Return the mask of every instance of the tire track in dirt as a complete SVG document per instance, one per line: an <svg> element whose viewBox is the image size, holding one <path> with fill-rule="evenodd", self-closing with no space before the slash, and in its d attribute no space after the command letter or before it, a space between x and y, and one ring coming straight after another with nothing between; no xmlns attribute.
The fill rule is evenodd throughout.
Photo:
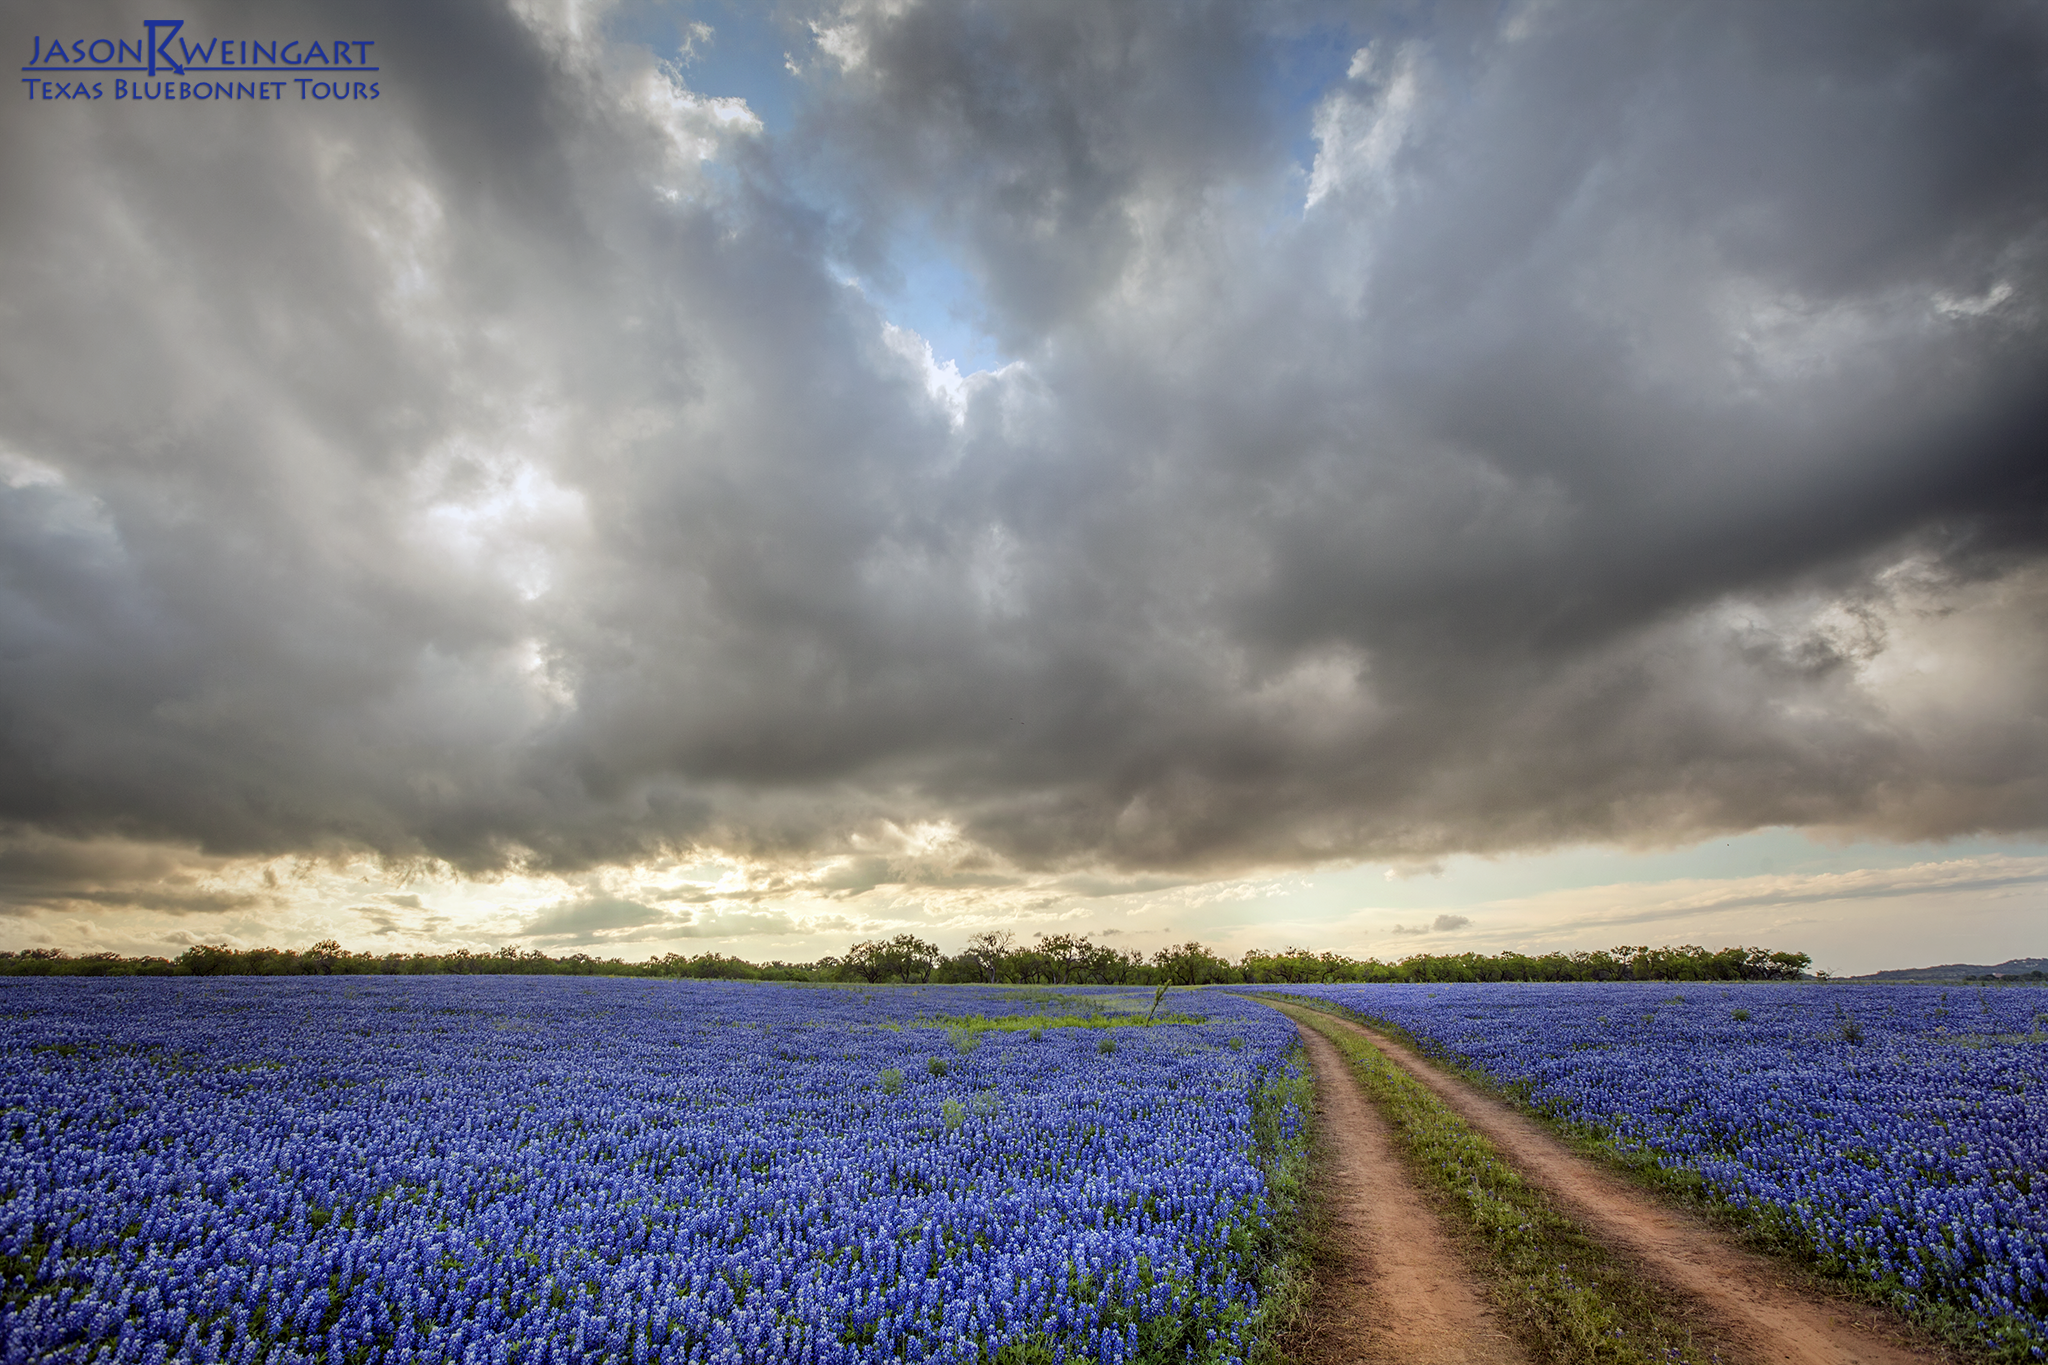
<svg viewBox="0 0 2048 1365"><path fill-rule="evenodd" d="M1691 1298L1745 1356L1770 1365L1928 1365L1945 1357L1903 1339L1890 1315L1872 1307L1825 1299L1792 1289L1770 1260L1741 1248L1698 1219L1669 1208L1572 1151L1534 1119L1444 1073L1409 1048L1377 1032L1332 1016L1420 1082L1495 1146L1524 1176L1550 1194L1593 1236L1640 1266L1652 1279Z"/></svg>
<svg viewBox="0 0 2048 1365"><path fill-rule="evenodd" d="M1526 1359L1517 1344L1494 1324L1483 1293L1404 1169L1386 1121L1370 1103L1332 1043L1311 1028L1297 1025L1313 1064L1329 1181L1331 1265L1318 1276L1316 1319L1308 1345L1308 1360L1320 1365L1516 1365Z"/></svg>

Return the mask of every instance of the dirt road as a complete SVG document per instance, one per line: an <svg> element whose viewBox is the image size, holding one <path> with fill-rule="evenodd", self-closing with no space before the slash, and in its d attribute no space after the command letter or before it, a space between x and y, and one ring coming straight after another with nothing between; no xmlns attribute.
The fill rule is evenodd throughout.
<svg viewBox="0 0 2048 1365"><path fill-rule="evenodd" d="M1317 1365L1505 1365L1525 1359L1515 1342L1493 1324L1484 1295L1407 1174L1385 1121L1366 1099L1334 1046L1318 1032L1299 1028L1313 1063L1321 1124L1329 1161L1331 1266L1320 1279L1318 1313L1307 1355Z"/></svg>
<svg viewBox="0 0 2048 1365"><path fill-rule="evenodd" d="M1928 1365L1943 1358L1908 1341L1886 1314L1866 1306L1818 1298L1787 1286L1783 1272L1765 1258L1744 1250L1704 1222L1672 1209L1574 1153L1535 1120L1435 1068L1406 1047L1373 1030L1339 1020L1422 1083L1493 1144L1527 1178L1548 1192L1593 1236L1642 1267L1648 1276L1695 1301L1723 1338L1750 1360L1771 1365ZM1319 1075L1327 1063L1314 1052ZM1342 1066L1331 1049L1330 1065Z"/></svg>

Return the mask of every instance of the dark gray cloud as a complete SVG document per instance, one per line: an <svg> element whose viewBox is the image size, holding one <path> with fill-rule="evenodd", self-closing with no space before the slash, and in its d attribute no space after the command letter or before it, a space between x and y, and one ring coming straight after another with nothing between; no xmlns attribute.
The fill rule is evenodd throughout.
<svg viewBox="0 0 2048 1365"><path fill-rule="evenodd" d="M554 947L762 935L786 935L799 931L795 922L784 912L727 906L672 912L616 896L594 895L553 905L530 917L517 931L518 936Z"/></svg>
<svg viewBox="0 0 2048 1365"><path fill-rule="evenodd" d="M1398 936L1413 936L1450 933L1468 927L1472 922L1469 916L1446 913L1437 915L1430 924L1410 926L1397 924L1391 927L1390 932Z"/></svg>
<svg viewBox="0 0 2048 1365"><path fill-rule="evenodd" d="M383 92L375 104L145 107L17 102L0 133L0 812L12 850L159 840L220 856L373 852L484 870L581 867L695 845L754 855L858 852L864 830L948 821L991 852L919 883L1003 886L1016 864L1183 875L1238 864L1669 840L1776 823L1913 838L2048 826L2048 328L2048 19L2038 4L1549 4L1453 17L1400 7L921 4L788 10L806 93L790 128L768 131L547 6L298 4L186 6L194 33L375 37ZM911 240L963 261L1016 365L947 390L844 274L898 265ZM138 34L157 8L101 2L12 8L0 41ZM670 912L578 901L529 934L638 934ZM847 893L903 879L886 860L852 858ZM1317 43L1340 56L1313 91L1294 86Z"/></svg>
<svg viewBox="0 0 2048 1365"><path fill-rule="evenodd" d="M815 21L822 40L813 64L836 75L802 125L825 170L846 172L839 186L855 210L845 244L852 258L888 271L894 264L888 230L928 218L968 259L990 296L983 320L1012 346L1027 346L1046 328L1115 290L1152 231L1176 232L1220 182L1269 180L1285 171L1283 140L1263 81L1271 35L1258 30L1258 9L1231 3L1186 4L1166 11L1054 0L1040 4L853 5Z"/></svg>
<svg viewBox="0 0 2048 1365"><path fill-rule="evenodd" d="M670 917L662 911L636 902L601 896L554 906L530 918L521 928L521 935L528 937L588 936L605 931L640 928L665 921Z"/></svg>
<svg viewBox="0 0 2048 1365"><path fill-rule="evenodd" d="M202 916L269 911L281 904L274 876L257 887L224 885L207 860L175 847L152 846L116 837L69 841L19 831L0 835L0 915L28 918L43 912L148 911L170 916Z"/></svg>

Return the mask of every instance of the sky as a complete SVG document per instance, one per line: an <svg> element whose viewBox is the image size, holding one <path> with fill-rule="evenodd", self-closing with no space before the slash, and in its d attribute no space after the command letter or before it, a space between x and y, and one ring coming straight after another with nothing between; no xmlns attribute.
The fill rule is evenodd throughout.
<svg viewBox="0 0 2048 1365"><path fill-rule="evenodd" d="M634 958L671 951L801 961L902 931L954 948L984 929L1373 955L1693 942L1803 950L1834 972L2048 954L2048 9L2040 3L1508 3L484 0L21 1L0 14L0 41L27 69L0 120L0 946L173 955L198 942L420 951L510 945ZM85 69L175 18L177 42L347 47L346 101L295 73L186 72L272 98L130 98L147 73Z"/></svg>

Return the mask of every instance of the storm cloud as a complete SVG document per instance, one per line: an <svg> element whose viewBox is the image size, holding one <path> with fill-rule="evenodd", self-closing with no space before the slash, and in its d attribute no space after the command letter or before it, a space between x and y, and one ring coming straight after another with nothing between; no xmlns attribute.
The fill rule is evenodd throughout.
<svg viewBox="0 0 2048 1365"><path fill-rule="evenodd" d="M610 897L598 897L550 906L521 926L519 936L553 946L632 943L683 938L722 938L794 933L797 927L785 913L754 910L685 910L677 914Z"/></svg>
<svg viewBox="0 0 2048 1365"><path fill-rule="evenodd" d="M700 849L764 859L858 855L872 830L950 830L949 886L1046 871L1162 874L1611 842L1652 846L1774 824L1902 840L2048 828L2048 12L2040 4L1546 3L1481 8L1318 4L885 3L782 9L796 96L779 124L645 39L647 5L184 4L192 35L374 38L380 98L340 106L16 101L0 134L0 849L187 846L213 858L378 854L475 872L583 869ZM887 310L890 283L920 251L958 263L970 313L1012 361L962 379ZM0 41L137 37L162 5L15 5ZM688 913L593 897L535 916L532 935L639 935ZM859 865L863 886L912 875Z"/></svg>

